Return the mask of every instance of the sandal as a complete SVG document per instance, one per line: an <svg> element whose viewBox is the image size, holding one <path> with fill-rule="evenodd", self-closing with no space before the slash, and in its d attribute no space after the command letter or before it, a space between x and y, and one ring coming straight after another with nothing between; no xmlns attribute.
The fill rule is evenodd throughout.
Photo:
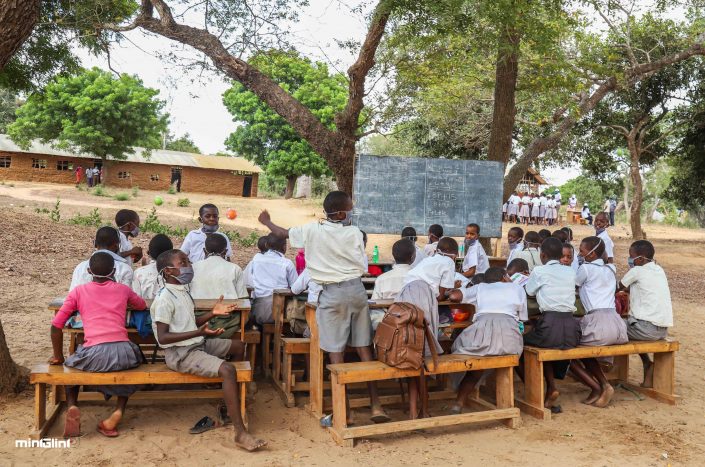
<svg viewBox="0 0 705 467"><path fill-rule="evenodd" d="M189 431L190 434L200 434L213 429L217 427L216 423L213 419L208 416L205 416L196 423Z"/></svg>
<svg viewBox="0 0 705 467"><path fill-rule="evenodd" d="M102 420L97 427L97 431L103 435L110 438L118 437L119 433L117 429L107 429L103 423Z"/></svg>
<svg viewBox="0 0 705 467"><path fill-rule="evenodd" d="M225 404L219 404L217 408L218 420L221 426L232 424L232 422L231 418L228 414L227 407Z"/></svg>

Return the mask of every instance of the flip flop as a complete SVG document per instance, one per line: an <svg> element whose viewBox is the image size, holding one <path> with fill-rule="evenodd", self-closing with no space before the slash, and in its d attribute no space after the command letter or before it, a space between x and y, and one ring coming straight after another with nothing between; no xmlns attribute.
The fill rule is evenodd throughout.
<svg viewBox="0 0 705 467"><path fill-rule="evenodd" d="M232 422L231 418L228 414L227 410L227 406L224 404L219 404L217 408L218 417L220 425L223 425L221 426L232 424Z"/></svg>
<svg viewBox="0 0 705 467"><path fill-rule="evenodd" d="M97 431L103 435L110 438L118 437L119 433L117 429L107 429L104 425L102 421L101 421L97 427Z"/></svg>
<svg viewBox="0 0 705 467"><path fill-rule="evenodd" d="M208 416L205 416L196 423L189 431L190 434L200 434L213 429L217 427L216 423L213 419Z"/></svg>
<svg viewBox="0 0 705 467"><path fill-rule="evenodd" d="M371 415L370 420L377 424L382 423L386 423L392 420L391 419L386 413L379 413L381 414Z"/></svg>

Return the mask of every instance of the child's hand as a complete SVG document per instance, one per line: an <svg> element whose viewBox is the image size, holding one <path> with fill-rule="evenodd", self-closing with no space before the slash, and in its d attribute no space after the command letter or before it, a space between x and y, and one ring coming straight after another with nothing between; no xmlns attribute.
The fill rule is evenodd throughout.
<svg viewBox="0 0 705 467"><path fill-rule="evenodd" d="M270 222L271 222L271 218L270 215L267 210L263 210L260 214L258 218L258 220L261 224L265 225Z"/></svg>
<svg viewBox="0 0 705 467"><path fill-rule="evenodd" d="M62 365L64 362L64 357L62 356L58 357L56 356L52 356L48 361L49 364L52 365Z"/></svg>
<svg viewBox="0 0 705 467"><path fill-rule="evenodd" d="M135 248L134 246L130 252L130 254L135 262L139 261L143 256L143 250L141 247L137 246Z"/></svg>
<svg viewBox="0 0 705 467"><path fill-rule="evenodd" d="M231 314L235 310L236 306L234 305L225 305L221 302L223 302L223 295L221 295L217 302L212 310L213 316L222 316Z"/></svg>
<svg viewBox="0 0 705 467"><path fill-rule="evenodd" d="M200 334L204 336L217 336L223 333L224 332L224 328L211 329L207 326L210 324L206 321L199 329Z"/></svg>
<svg viewBox="0 0 705 467"><path fill-rule="evenodd" d="M454 283L454 288L457 289L461 287L461 282L460 280L456 280Z"/></svg>

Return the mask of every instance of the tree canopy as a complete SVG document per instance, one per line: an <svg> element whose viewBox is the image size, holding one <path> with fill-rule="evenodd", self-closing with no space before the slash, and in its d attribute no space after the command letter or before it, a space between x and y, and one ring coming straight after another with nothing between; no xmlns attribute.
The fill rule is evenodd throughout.
<svg viewBox="0 0 705 467"><path fill-rule="evenodd" d="M169 150L201 154L202 152L198 146L194 142L191 138L190 134L188 132L183 135L177 138L176 136L171 134L167 135L166 140L165 149Z"/></svg>

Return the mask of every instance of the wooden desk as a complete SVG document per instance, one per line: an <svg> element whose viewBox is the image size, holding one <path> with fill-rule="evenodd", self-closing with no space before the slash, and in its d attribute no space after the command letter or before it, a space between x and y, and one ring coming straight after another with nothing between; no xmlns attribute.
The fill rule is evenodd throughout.
<svg viewBox="0 0 705 467"><path fill-rule="evenodd" d="M273 291L272 312L274 323L273 350L272 377L275 384L281 383L281 366L282 336L285 318L286 303L295 296L290 289L276 289ZM265 362L265 376L268 371Z"/></svg>
<svg viewBox="0 0 705 467"><path fill-rule="evenodd" d="M566 214L567 222L571 224L580 224L580 219L581 221L582 217L581 211L567 209Z"/></svg>

